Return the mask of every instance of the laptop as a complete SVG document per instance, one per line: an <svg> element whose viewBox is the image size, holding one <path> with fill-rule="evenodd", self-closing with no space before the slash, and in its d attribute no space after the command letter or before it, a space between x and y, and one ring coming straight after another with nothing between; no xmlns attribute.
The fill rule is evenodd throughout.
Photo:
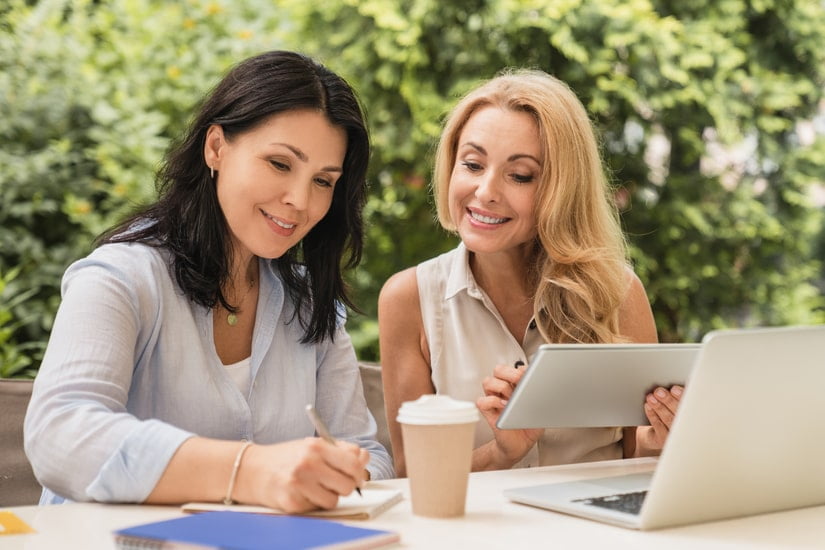
<svg viewBox="0 0 825 550"><path fill-rule="evenodd" d="M664 449L654 472L508 489L503 494L512 501L635 529L653 529L825 504L825 325L821 326L766 328L716 331L706 334Z"/></svg>
<svg viewBox="0 0 825 550"><path fill-rule="evenodd" d="M528 428L636 426L649 424L643 408L646 395L659 386L685 385L702 344L544 344L537 350L497 422L499 429L524 429Z"/></svg>

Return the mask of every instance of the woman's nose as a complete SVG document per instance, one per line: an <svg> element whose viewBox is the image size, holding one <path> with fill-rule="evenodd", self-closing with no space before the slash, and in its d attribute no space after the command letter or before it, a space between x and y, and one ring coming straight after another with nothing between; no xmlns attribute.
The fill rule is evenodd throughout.
<svg viewBox="0 0 825 550"><path fill-rule="evenodd" d="M475 196L483 203L498 202L500 197L500 191L499 187L500 179L496 173L489 171L479 177L475 193Z"/></svg>
<svg viewBox="0 0 825 550"><path fill-rule="evenodd" d="M297 210L302 211L307 209L310 198L312 182L305 183L296 181L286 187L282 196L281 201L282 203L290 205Z"/></svg>

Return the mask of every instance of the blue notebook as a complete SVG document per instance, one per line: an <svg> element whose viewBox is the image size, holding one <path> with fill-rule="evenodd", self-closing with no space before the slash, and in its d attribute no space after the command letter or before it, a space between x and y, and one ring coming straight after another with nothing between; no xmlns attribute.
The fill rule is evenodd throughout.
<svg viewBox="0 0 825 550"><path fill-rule="evenodd" d="M197 549L253 550L298 549L349 549L374 548L398 542L401 537L395 532L357 527L318 518L291 516L274 516L248 513L219 511L204 513L135 526L114 532L117 547L122 550L162 548L172 550L176 548Z"/></svg>

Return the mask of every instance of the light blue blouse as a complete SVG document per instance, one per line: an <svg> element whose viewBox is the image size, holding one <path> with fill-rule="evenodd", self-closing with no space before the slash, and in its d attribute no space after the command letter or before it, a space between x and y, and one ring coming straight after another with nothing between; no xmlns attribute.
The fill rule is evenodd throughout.
<svg viewBox="0 0 825 550"><path fill-rule="evenodd" d="M248 439L264 445L315 435L304 406L313 403L335 437L358 444L372 454L368 469L373 480L394 476L389 453L375 440L376 424L366 405L354 350L342 322L333 341L301 345L302 330L276 268L269 261L259 260L260 288L251 359L252 384L247 395L243 395L223 367L214 347L211 310L193 303L183 295L170 273L167 252L141 244L108 244L70 266L62 280L62 300L34 388L24 427L26 453L44 490L40 504L65 501L141 502L150 494L177 448L192 435L228 440Z"/></svg>

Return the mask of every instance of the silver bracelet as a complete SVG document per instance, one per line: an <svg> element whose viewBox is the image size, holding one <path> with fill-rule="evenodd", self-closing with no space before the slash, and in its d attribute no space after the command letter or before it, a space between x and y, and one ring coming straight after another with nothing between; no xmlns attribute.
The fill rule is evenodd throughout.
<svg viewBox="0 0 825 550"><path fill-rule="evenodd" d="M232 495L237 476L242 458L245 452L253 443L252 441L244 441L235 458L229 483L226 496L222 502L226 505L233 505Z"/></svg>

